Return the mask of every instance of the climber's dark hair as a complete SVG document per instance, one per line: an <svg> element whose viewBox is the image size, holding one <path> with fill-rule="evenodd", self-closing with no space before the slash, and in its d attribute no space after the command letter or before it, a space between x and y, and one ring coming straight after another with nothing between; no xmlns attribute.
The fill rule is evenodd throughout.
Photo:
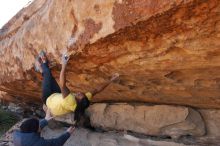
<svg viewBox="0 0 220 146"><path fill-rule="evenodd" d="M85 111L89 106L90 102L86 96L79 101L77 101L77 106L75 110L74 116L74 120L78 123L79 122L81 117L84 113Z"/></svg>
<svg viewBox="0 0 220 146"><path fill-rule="evenodd" d="M39 120L35 118L30 118L26 120L21 124L20 128L21 132L26 133L33 133L31 132L37 133L39 128Z"/></svg>

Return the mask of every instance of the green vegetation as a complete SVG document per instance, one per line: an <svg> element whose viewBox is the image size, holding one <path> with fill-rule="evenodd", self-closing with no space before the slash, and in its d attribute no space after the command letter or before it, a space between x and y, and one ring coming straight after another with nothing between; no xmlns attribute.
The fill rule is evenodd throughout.
<svg viewBox="0 0 220 146"><path fill-rule="evenodd" d="M11 113L5 111L1 109L0 110L0 137L15 124L18 120L18 118L14 115Z"/></svg>

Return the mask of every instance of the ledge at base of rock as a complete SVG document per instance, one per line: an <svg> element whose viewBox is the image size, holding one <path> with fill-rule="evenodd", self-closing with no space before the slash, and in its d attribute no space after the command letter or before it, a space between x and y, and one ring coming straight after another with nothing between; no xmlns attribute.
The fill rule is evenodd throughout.
<svg viewBox="0 0 220 146"><path fill-rule="evenodd" d="M127 134L119 133L108 132L102 133L92 131L87 129L81 128L77 128L75 131L67 141L64 145L65 146L153 146L186 146L185 144L179 143L174 142L169 140L161 140L163 139L157 140L153 140L149 138L144 139L142 138L138 138ZM60 135L62 133L67 129L65 127L56 129L51 129L47 127L46 127L42 130L41 134L45 139L53 138ZM19 122L14 126L1 138L0 143L1 146L13 146L12 135L13 130L17 129L21 122ZM196 145L186 145L189 146L198 146Z"/></svg>

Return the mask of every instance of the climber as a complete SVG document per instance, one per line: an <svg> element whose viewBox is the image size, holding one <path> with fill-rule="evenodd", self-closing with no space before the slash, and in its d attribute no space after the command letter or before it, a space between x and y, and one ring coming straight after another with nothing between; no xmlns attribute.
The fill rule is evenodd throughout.
<svg viewBox="0 0 220 146"><path fill-rule="evenodd" d="M62 58L61 65L62 63L62 68L60 74L60 87L52 75L48 65L48 60L45 52L42 51L36 61L35 65L37 70L41 72L43 76L42 87L42 100L44 104L44 107L46 107L50 109L53 116L58 116L66 114L72 112L74 112L74 118L75 122L79 121L82 114L84 114L85 109L88 108L88 107L93 96L102 91L113 81L117 79L119 76L117 73L113 75L111 79L91 92L82 93L82 92L71 93L66 84L66 75L65 75L67 63L68 63L69 57L68 55L63 55Z"/></svg>
<svg viewBox="0 0 220 146"><path fill-rule="evenodd" d="M19 130L14 131L13 136L13 142L15 146L62 146L67 140L74 131L75 128L71 127L68 128L65 133L64 133L58 137L50 139L45 139L42 137L40 135L41 130L47 125L49 120L53 118L52 117L49 110L47 110L45 118L41 120L39 120L36 118L30 118L24 121L21 125Z"/></svg>

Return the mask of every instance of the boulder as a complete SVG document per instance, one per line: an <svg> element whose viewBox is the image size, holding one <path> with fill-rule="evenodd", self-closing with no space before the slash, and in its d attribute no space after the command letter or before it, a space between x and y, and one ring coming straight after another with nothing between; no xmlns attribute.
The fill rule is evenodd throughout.
<svg viewBox="0 0 220 146"><path fill-rule="evenodd" d="M187 135L198 136L203 136L205 133L205 125L203 120L199 112L191 108L179 106L159 105L150 106L142 105L117 104L95 104L89 107L88 113L90 117L90 121L92 126L98 128L109 130L116 130L129 131L143 134L147 135L160 136L170 136L173 138L177 139L181 136Z"/></svg>

